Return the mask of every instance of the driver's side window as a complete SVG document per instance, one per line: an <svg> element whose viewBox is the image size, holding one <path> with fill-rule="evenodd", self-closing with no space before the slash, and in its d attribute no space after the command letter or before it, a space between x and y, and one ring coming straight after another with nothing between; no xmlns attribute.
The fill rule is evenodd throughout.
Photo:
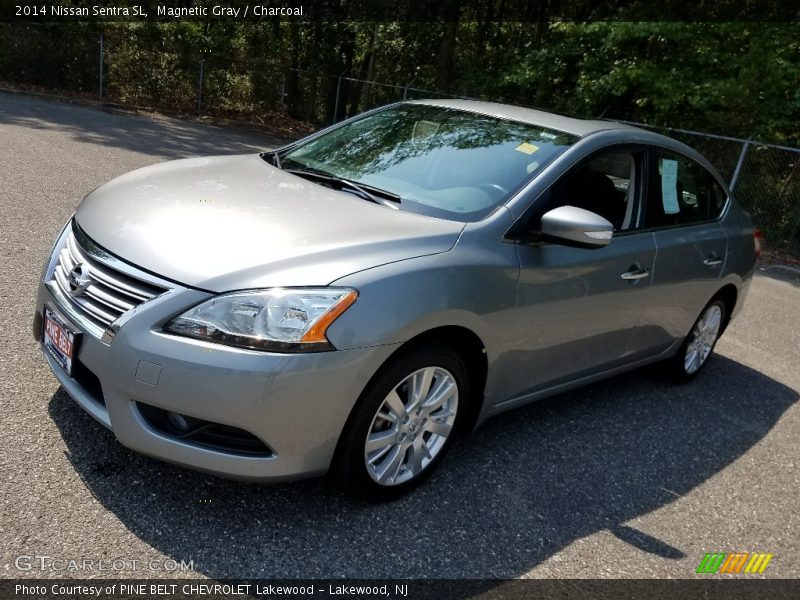
<svg viewBox="0 0 800 600"><path fill-rule="evenodd" d="M585 161L555 183L551 188L546 203L540 214L561 206L570 205L596 213L612 223L615 232L627 231L637 226L636 199L639 179L637 165L641 164L640 157L636 152L614 150L598 154Z"/></svg>

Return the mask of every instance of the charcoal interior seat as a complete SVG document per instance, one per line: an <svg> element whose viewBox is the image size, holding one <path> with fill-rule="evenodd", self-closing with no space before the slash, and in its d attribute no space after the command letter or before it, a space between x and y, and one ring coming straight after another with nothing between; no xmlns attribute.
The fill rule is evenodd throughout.
<svg viewBox="0 0 800 600"><path fill-rule="evenodd" d="M624 220L626 208L625 195L617 190L610 178L599 172L584 168L572 177L565 191L564 199L567 204L588 210L600 215L613 224L615 230L619 230Z"/></svg>

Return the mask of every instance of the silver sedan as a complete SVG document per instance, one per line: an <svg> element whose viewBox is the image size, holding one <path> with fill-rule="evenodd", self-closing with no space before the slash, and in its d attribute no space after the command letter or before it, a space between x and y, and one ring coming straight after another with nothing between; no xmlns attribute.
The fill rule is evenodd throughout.
<svg viewBox="0 0 800 600"><path fill-rule="evenodd" d="M272 481L329 474L349 491L372 500L389 500L411 490L434 470L458 432L471 430L496 413L652 362L676 380L690 380L705 366L718 338L742 306L759 249L753 226L711 165L693 149L668 138L613 122L580 120L512 106L455 100L402 103L371 111L273 152L174 161L130 172L90 192L61 232L45 265L35 310L34 333L55 376L74 400L130 449L187 467L244 479Z"/></svg>

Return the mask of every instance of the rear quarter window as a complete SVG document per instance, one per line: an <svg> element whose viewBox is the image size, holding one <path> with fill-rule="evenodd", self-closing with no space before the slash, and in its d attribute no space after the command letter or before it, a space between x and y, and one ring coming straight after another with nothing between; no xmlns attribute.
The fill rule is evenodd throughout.
<svg viewBox="0 0 800 600"><path fill-rule="evenodd" d="M664 151L657 151L653 157L648 197L648 208L645 220L645 227L665 227L687 225L714 220L719 217L726 201L726 194L711 173L694 161L681 155Z"/></svg>

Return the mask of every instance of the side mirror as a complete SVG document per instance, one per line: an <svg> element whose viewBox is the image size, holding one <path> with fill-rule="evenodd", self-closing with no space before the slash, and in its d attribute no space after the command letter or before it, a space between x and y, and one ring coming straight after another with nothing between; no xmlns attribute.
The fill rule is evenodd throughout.
<svg viewBox="0 0 800 600"><path fill-rule="evenodd" d="M597 214L587 210L567 205L550 210L541 217L541 232L543 237L557 242L586 247L596 248L608 245L612 238L613 232L613 225L609 221Z"/></svg>

